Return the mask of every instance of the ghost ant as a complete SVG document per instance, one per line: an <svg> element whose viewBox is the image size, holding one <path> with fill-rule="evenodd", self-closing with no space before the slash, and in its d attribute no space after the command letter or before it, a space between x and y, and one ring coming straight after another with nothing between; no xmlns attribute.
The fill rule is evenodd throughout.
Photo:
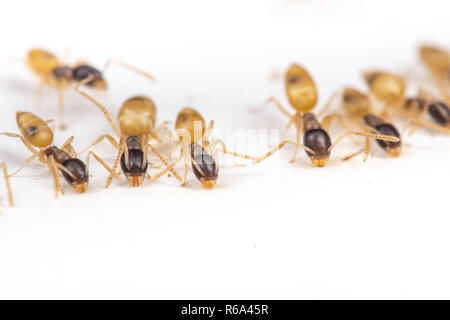
<svg viewBox="0 0 450 320"><path fill-rule="evenodd" d="M405 80L400 76L387 72L376 71L364 73L364 78L373 97L383 103L383 109L382 116L387 117L388 113L388 109L400 113L408 112L408 123L411 122L415 124L414 128L409 131L410 136L417 128L420 125L446 133L450 133L450 109L447 103L441 100L433 98L429 98L430 95L424 92L424 90L419 90L419 94L415 97L406 98L405 94L406 86ZM423 119L424 114L428 114L435 123L432 123ZM432 60L429 56L428 59Z"/></svg>
<svg viewBox="0 0 450 320"><path fill-rule="evenodd" d="M54 124L53 120L45 121L30 112L18 111L16 115L17 126L22 134L3 132L0 134L20 139L25 146L33 155L27 159L23 165L13 173L8 176L12 176L16 174L28 164L36 158L43 163L45 163L52 173L54 182L55 192L55 198L60 194L64 194L60 184L58 173L59 171L64 178L74 189L78 193L83 193L87 190L89 177L87 166L77 157L76 153L71 144L74 138L71 137L66 140L61 147L52 146L54 134Z"/></svg>
<svg viewBox="0 0 450 320"><path fill-rule="evenodd" d="M448 134L450 134L450 109L448 104L444 101L439 99L433 98L422 90L418 97L410 98L406 98L404 106L406 110L413 114L408 121L408 122L414 123L414 127L408 132L410 136L420 125L432 129ZM433 122L428 121L423 118L426 113L431 118Z"/></svg>
<svg viewBox="0 0 450 320"><path fill-rule="evenodd" d="M399 139L395 137L368 132L349 131L342 135L332 143L326 128L319 122L316 116L310 111L315 107L318 99L317 89L315 84L308 72L301 66L294 64L288 70L285 77L286 92L290 105L296 110L293 115L276 100L272 97L268 100L275 103L279 110L289 118L288 128L294 123L297 130L297 138L295 143L291 142L283 142L267 153L255 160L254 163L258 163L268 157L288 143L296 145L294 156L291 161L291 163L295 160L297 152L297 146L304 149L314 165L321 168L327 164L331 150L343 139L348 136L353 135L362 136L366 137L366 146L370 138L386 141L398 141ZM332 96L320 113L323 113L329 106L333 97ZM301 133L303 136L303 140L304 146L300 144Z"/></svg>
<svg viewBox="0 0 450 320"><path fill-rule="evenodd" d="M376 134L396 138L395 140L380 139L376 138L378 145L392 157L398 157L401 153L401 137L399 132L395 126L385 120L383 116L379 116L375 114L375 110L373 110L372 103L369 96L358 90L353 88L345 88L342 93L340 110L343 110L343 113L333 113L328 115L322 120L322 124L325 128L329 128L333 119L338 119L344 128L348 128L347 119L354 123L360 123L362 121L366 131ZM370 142L367 138L364 150L364 162L367 158L370 150ZM363 151L360 151L344 158L345 161L362 152Z"/></svg>
<svg viewBox="0 0 450 320"><path fill-rule="evenodd" d="M116 60L111 60L107 61L102 71L82 61L77 62L72 66L68 65L52 53L42 49L36 48L28 51L25 63L33 73L40 77L40 83L38 89L38 94L40 97L44 84L57 89L59 105L58 124L59 129L64 129L63 121L64 107L64 91L66 87L74 83L79 83L88 78L91 80L82 83L88 87L100 91L104 91L108 88L103 76L107 68L113 63L117 64L125 68L130 69L152 80L155 80L151 75L127 64Z"/></svg>
<svg viewBox="0 0 450 320"><path fill-rule="evenodd" d="M218 176L218 171L219 167L215 158L215 151L219 151L233 156L243 158L249 160L256 160L256 157L230 151L226 147L225 143L221 140L217 139L211 140L209 137L214 125L214 120L210 121L208 127L206 127L206 122L200 113L193 108L185 107L178 113L175 124L175 134L169 131L176 144L173 153L180 147L180 157L173 163L175 164L184 157L185 166L184 177L182 186L186 185L187 174L189 162L191 163L194 174L205 189L211 189L215 186ZM152 178L157 179L168 171L168 167L157 175ZM222 149L215 149L218 144Z"/></svg>
<svg viewBox="0 0 450 320"><path fill-rule="evenodd" d="M1 169L2 167L3 174L5 181L6 190L9 204L10 207L13 207L13 198L10 185L9 178L7 170L7 166L5 162L1 162L0 165ZM0 214L1 216L1 212Z"/></svg>
<svg viewBox="0 0 450 320"><path fill-rule="evenodd" d="M152 100L145 96L135 96L128 99L123 103L118 113L117 120L119 126L117 126L104 106L88 94L79 88L85 82L89 82L91 78L87 78L76 85L75 90L90 101L101 110L115 132L119 137L119 142L110 135L105 134L97 138L86 150L100 143L103 139L107 139L114 148L118 149L118 153L112 169L107 169L110 173L105 186L109 187L118 165L120 161L121 170L127 178L130 186L134 187L141 186L145 177L149 177L147 173L148 163L147 154L149 150L158 157L165 167L166 166L172 175L180 181L182 180L179 175L159 152L149 142L149 138L153 138L160 142L160 140L157 134L161 127L154 129L156 118L156 107Z"/></svg>

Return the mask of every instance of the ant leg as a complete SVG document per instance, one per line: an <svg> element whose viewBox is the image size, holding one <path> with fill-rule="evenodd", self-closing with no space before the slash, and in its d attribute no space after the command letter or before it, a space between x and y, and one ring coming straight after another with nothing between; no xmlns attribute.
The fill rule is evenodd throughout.
<svg viewBox="0 0 450 320"><path fill-rule="evenodd" d="M114 163L112 170L109 175L105 185L106 188L108 188L111 183L111 182L113 178L113 173L117 171L116 170L118 166L120 159L124 151L122 147L119 150L118 154Z"/></svg>
<svg viewBox="0 0 450 320"><path fill-rule="evenodd" d="M439 131L446 134L450 134L450 129L433 123L425 120L411 120L411 122L415 122L416 124L421 125L425 127Z"/></svg>
<svg viewBox="0 0 450 320"><path fill-rule="evenodd" d="M261 156L256 158L256 160L254 160L253 164L256 164L260 162L274 154L275 152L279 150L287 144L291 144L299 147L312 154L316 153L315 152L307 147L301 144L298 144L295 142L287 140L286 140L282 142L277 146L265 154Z"/></svg>
<svg viewBox="0 0 450 320"><path fill-rule="evenodd" d="M302 132L303 134L303 128L304 122L302 121L300 121L300 127L297 128L296 138L296 142L298 146L300 144L301 136ZM296 159L298 148L299 147L295 146L293 158L290 161L290 163L294 163Z"/></svg>
<svg viewBox="0 0 450 320"><path fill-rule="evenodd" d="M73 157L72 151L73 153L75 152L71 144L73 142L74 138L75 137L71 136L61 145L60 149L64 150L65 151L67 150ZM74 157L76 157L76 152L75 155Z"/></svg>
<svg viewBox="0 0 450 320"><path fill-rule="evenodd" d="M162 141L158 135L152 131L150 131L149 136L154 139L159 143L162 143Z"/></svg>
<svg viewBox="0 0 450 320"><path fill-rule="evenodd" d="M36 153L34 154L30 157L15 171L9 175L10 177L15 175L16 174L20 171L27 165L37 157L39 156L39 153Z"/></svg>
<svg viewBox="0 0 450 320"><path fill-rule="evenodd" d="M334 101L338 94L339 93L335 91L329 98L324 106L320 111L316 113L316 116L319 118L328 110L332 103Z"/></svg>
<svg viewBox="0 0 450 320"><path fill-rule="evenodd" d="M74 137L72 136L68 138L61 147L61 149L67 152L74 158L78 158L78 156L75 150L72 145L72 141L74 140Z"/></svg>
<svg viewBox="0 0 450 320"><path fill-rule="evenodd" d="M113 59L109 59L105 64L103 69L103 73L105 73L108 68L111 64L115 64L120 66L131 71L141 75L153 82L157 81L156 80L153 76L146 72L128 64L119 60Z"/></svg>
<svg viewBox="0 0 450 320"><path fill-rule="evenodd" d="M267 100L267 103L273 102L282 113L290 118L291 118L295 115L291 115L289 111L277 100L273 97L269 97Z"/></svg>
<svg viewBox="0 0 450 320"><path fill-rule="evenodd" d="M363 159L364 163L367 160L370 152L370 138L367 136L366 135L365 142L365 147L358 151L343 158L342 161L346 161L364 152ZM367 127L365 132L367 133L368 131Z"/></svg>
<svg viewBox="0 0 450 320"><path fill-rule="evenodd" d="M113 174L113 177L120 181L120 176L112 170L99 156L92 151L89 151L89 152L86 158L86 167L89 168L90 158L90 156L94 157L112 176Z"/></svg>
<svg viewBox="0 0 450 320"><path fill-rule="evenodd" d="M412 129L408 132L408 136L411 136L419 127L419 125L427 121L423 120L424 117L429 108L430 103L427 101L425 106L421 112L411 121L414 125Z"/></svg>
<svg viewBox="0 0 450 320"><path fill-rule="evenodd" d="M328 151L330 151L347 136L352 135L363 136L367 138L374 138L374 139L387 141L394 142L398 142L400 139L396 137L387 135L383 135L366 132L353 131L349 131L343 134L337 139L335 141L328 149Z"/></svg>
<svg viewBox="0 0 450 320"><path fill-rule="evenodd" d="M295 117L292 117L289 121L285 128L283 135L285 138L286 134L286 133L290 128L295 121Z"/></svg>
<svg viewBox="0 0 450 320"><path fill-rule="evenodd" d="M169 171L169 168L170 167L171 168L175 166L181 159L181 157L174 161L176 162L171 163L168 167L163 169L154 176L150 178L152 182L158 179Z"/></svg>
<svg viewBox="0 0 450 320"><path fill-rule="evenodd" d="M20 135L18 134L6 132L1 132L0 135L5 135L9 137L12 137L19 138L29 151L33 153L38 153L38 151L27 141Z"/></svg>
<svg viewBox="0 0 450 320"><path fill-rule="evenodd" d="M58 126L59 130L63 130L67 127L63 124L64 112L64 90L62 87L58 87L57 89L58 93L59 113L58 111Z"/></svg>
<svg viewBox="0 0 450 320"><path fill-rule="evenodd" d="M170 123L170 121L165 121L163 122L156 127L154 131L155 134L158 135L160 131L165 129L171 132L168 128L168 126Z"/></svg>
<svg viewBox="0 0 450 320"><path fill-rule="evenodd" d="M63 196L65 194L61 188L61 187L58 175L57 169L53 156L51 156L47 158L47 165L52 173L54 181L55 194L55 198L57 198L60 192Z"/></svg>
<svg viewBox="0 0 450 320"><path fill-rule="evenodd" d="M9 178L7 171L7 168L6 163L2 162L1 164L0 162L0 167L4 168L3 169L3 174L4 176L7 193L9 205L11 207L13 207L13 199L12 192L10 187Z"/></svg>
<svg viewBox="0 0 450 320"><path fill-rule="evenodd" d="M217 145L220 145L222 149L216 149L219 151L225 154L228 154L237 157L243 158L248 160L252 160L256 161L257 157L231 151L228 150L225 144L222 140L218 139L216 139L210 146L211 153L214 153L211 151L215 150Z"/></svg>
<svg viewBox="0 0 450 320"><path fill-rule="evenodd" d="M61 171L63 171L67 174L73 179L75 180L76 179L75 175L71 172L65 167L62 165L58 163L54 162L55 167Z"/></svg>
<svg viewBox="0 0 450 320"><path fill-rule="evenodd" d="M123 155L125 151L125 163L128 164L128 148L123 136L124 135L121 135L119 145L120 145L118 154L115 160L112 170L112 172L116 172L118 165L122 155ZM111 183L113 177L112 174L110 174L106 182L105 187L108 188Z"/></svg>
<svg viewBox="0 0 450 320"><path fill-rule="evenodd" d="M163 169L152 178L151 178L149 174L146 174L147 178L151 179L152 181L157 179L166 173L169 172L169 167L172 168L183 158L183 145L182 147L181 143L178 143L174 151L177 151L178 148L181 147L180 152L180 156L171 164L167 167ZM163 165L156 166L153 166L152 164L152 168L159 168ZM171 153L171 162L173 158L172 154Z"/></svg>
<svg viewBox="0 0 450 320"><path fill-rule="evenodd" d="M370 140L368 136L366 136L365 141L365 145L363 158L363 162L365 162L368 158L370 150ZM366 127L365 132L365 133L369 133L368 129Z"/></svg>
<svg viewBox="0 0 450 320"><path fill-rule="evenodd" d="M177 180L182 181L182 180L178 173L171 167L169 165L166 159L150 144L147 144L147 146L151 151L151 152L155 154L164 165L164 166L168 167L170 171L174 176Z"/></svg>
<svg viewBox="0 0 450 320"><path fill-rule="evenodd" d="M103 105L87 93L79 88L81 87L81 86L89 82L93 79L93 76L91 76L86 78L80 82L76 84L75 89L79 94L83 96L87 99L89 100L100 109L103 113L107 120L110 124L113 129L116 133L118 135L120 135L120 131L113 120L109 113Z"/></svg>
<svg viewBox="0 0 450 320"><path fill-rule="evenodd" d="M342 157L342 161L346 161L349 160L354 157L364 152L365 150L365 148L363 148L358 151L343 158Z"/></svg>
<svg viewBox="0 0 450 320"><path fill-rule="evenodd" d="M104 139L106 138L111 144L114 148L119 149L120 149L119 143L111 136L107 134L106 134L97 138L93 143L79 153L81 154L85 152L91 148L95 146L99 143Z"/></svg>
<svg viewBox="0 0 450 320"><path fill-rule="evenodd" d="M333 120L338 120L342 127L347 130L349 129L347 124L344 119L343 116L337 113L333 113L324 117L321 122L321 125L324 130L328 132L330 127Z"/></svg>
<svg viewBox="0 0 450 320"><path fill-rule="evenodd" d="M175 133L167 127L162 128L165 130L169 133L171 141L175 143L179 143L180 140L176 134L175 136Z"/></svg>

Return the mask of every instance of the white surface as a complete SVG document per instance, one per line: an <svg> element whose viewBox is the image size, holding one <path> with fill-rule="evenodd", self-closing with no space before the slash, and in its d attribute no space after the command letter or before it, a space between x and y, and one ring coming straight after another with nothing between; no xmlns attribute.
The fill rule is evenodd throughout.
<svg viewBox="0 0 450 320"><path fill-rule="evenodd" d="M450 298L450 281L448 188L450 147L448 137L421 130L408 140L402 158L390 159L374 145L374 156L365 164L360 157L342 163L339 158L358 148L349 141L336 149L327 167L314 169L302 151L296 164L288 164L293 149L287 147L278 158L247 168L221 166L218 187L204 192L192 175L185 189L167 177L138 189L130 189L123 180L108 189L102 188L107 175L100 166L93 165L89 193L77 196L65 185L66 195L54 200L51 176L43 165L36 162L11 180L16 206L7 209L3 180L0 185L1 218L0 223L0 298L406 298ZM124 3L78 1L70 5L48 1L10 3L0 18L2 37L0 88L2 111L0 130L16 132L15 111L21 108L36 112L37 79L21 64L8 64L9 58L21 56L32 46L41 46L61 54L68 45L71 49L71 59L85 58L100 67L107 58L120 58L153 73L158 78L158 84L150 84L138 76L114 67L107 75L111 90L102 99L115 116L122 101L135 93L148 93L157 103L159 120L173 120L182 106L190 105L201 111L207 120L215 119L217 129L283 128L287 121L273 106L255 115L249 111L273 94L286 103L281 81L271 81L269 74L282 71L293 61L301 63L310 70L319 87L321 106L332 91L349 84L364 87L359 75L363 69L374 67L401 72L417 66L416 45L425 40L449 46L448 1L302 1L178 1L152 2L128 1ZM111 132L101 113L72 92L67 98L68 130L56 134L55 143L60 144L71 135L75 136L75 147L80 150L102 133ZM28 155L26 149L15 140L1 137L0 160L7 161L10 170L18 167ZM47 119L56 117L56 93L46 89L40 115ZM106 145L97 149L110 163L115 155ZM253 151L244 147L238 151Z"/></svg>

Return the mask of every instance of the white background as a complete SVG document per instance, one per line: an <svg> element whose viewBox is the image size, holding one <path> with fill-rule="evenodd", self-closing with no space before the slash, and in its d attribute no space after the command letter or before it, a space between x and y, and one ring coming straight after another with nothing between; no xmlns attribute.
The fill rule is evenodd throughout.
<svg viewBox="0 0 450 320"><path fill-rule="evenodd" d="M450 298L449 213L448 192L450 148L449 138L423 129L408 139L401 158L390 159L373 143L374 155L364 164L359 157L345 163L339 159L360 147L348 141L335 150L327 168L314 168L302 151L296 164L288 164L293 148L287 148L272 160L244 168L222 165L217 188L203 191L191 172L188 186L183 188L167 176L154 184L146 181L142 188L131 189L123 179L104 190L105 171L95 164L91 168L90 190L85 194L77 195L64 183L66 195L54 200L52 179L45 165L35 162L11 180L16 206L8 209L3 181L0 187L0 298L429 298ZM158 121L172 120L183 106L189 105L199 110L207 120L215 119L217 129L284 128L287 120L273 106L258 113L250 112L272 94L286 103L280 75L292 61L305 65L316 80L320 94L319 109L332 91L351 84L364 89L360 73L367 68L381 68L403 73L410 71L423 75L416 53L417 45L424 41L449 46L448 1L281 0L277 1L128 1L123 2L101 1L13 1L1 9L0 131L17 132L14 113L19 109L36 112L38 80L20 63L11 63L11 58L24 56L29 47L40 46L62 55L66 46L71 49L70 62L83 57L99 67L109 58L120 58L154 74L159 81L154 84L119 68L111 68L106 76L110 86L107 95L99 96L115 116L123 100L137 93L149 94L158 106ZM71 91L66 97L68 130L56 134L55 143L60 144L72 134L76 137L74 145L79 151L102 133L113 133L100 112ZM10 170L17 168L29 154L18 141L0 136L0 160L8 163ZM40 115L46 119L55 118L57 110L56 92L46 88ZM116 154L105 144L96 149L110 164ZM340 132L331 131L332 139Z"/></svg>

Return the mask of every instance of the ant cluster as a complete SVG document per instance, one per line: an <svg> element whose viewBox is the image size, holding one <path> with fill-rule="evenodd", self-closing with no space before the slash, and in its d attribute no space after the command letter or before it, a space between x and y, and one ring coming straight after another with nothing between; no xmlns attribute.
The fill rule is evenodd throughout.
<svg viewBox="0 0 450 320"><path fill-rule="evenodd" d="M291 163L296 159L298 148L303 148L315 167L322 167L327 164L332 150L345 138L351 135L365 137L364 148L342 159L347 160L361 153L365 162L370 154L370 142L373 138L389 156L396 157L401 154L402 141L400 132L394 123L393 117L403 117L408 125L412 125L410 135L421 126L449 134L450 130L450 53L432 46L422 46L419 51L421 59L432 78L436 93L431 93L422 89L415 96L406 96L406 78L383 70L363 73L368 92L363 92L354 88L346 88L334 94L318 113L313 112L318 100L317 86L308 71L298 64L291 65L285 75L285 89L288 101L294 112L292 113L272 96L268 100L289 118L287 128L294 125L296 129L296 141L285 140L261 156L253 156L230 151L222 140L209 137L215 123L211 120L208 125L197 110L185 106L177 115L174 127L170 128L167 121L156 126L156 106L149 97L140 95L127 99L120 108L115 122L105 106L83 88L105 91L108 85L104 77L106 68L113 63L140 74L153 81L153 76L121 61L109 60L102 71L83 61L68 65L51 53L41 49L33 49L28 52L25 63L40 80L39 93L44 85L55 88L59 97L58 127L63 130L64 90L70 86L74 86L75 91L88 100L102 112L115 133L116 138L106 133L94 140L83 152L88 152L85 163L80 159L72 146L73 136L59 147L53 145L56 123L52 120L45 121L31 112L19 111L15 115L20 134L1 131L0 135L18 138L32 154L15 172L8 174L6 163L0 162L5 180L9 204L13 207L13 199L9 179L36 158L48 167L53 177L56 197L63 192L60 181L60 175L79 193L87 191L89 176L88 170L91 157L97 160L109 174L106 183L107 188L114 179L120 180L121 172L132 187L141 186L145 178L155 181L166 174L180 181L182 186L186 185L189 163L194 174L205 189L213 189L218 177L217 152L259 163L288 144L296 146ZM112 167L90 149L105 139L118 151ZM174 143L168 154L164 154L156 148L162 141L160 136L165 131ZM155 155L160 161L160 171L153 176L148 173L149 164L148 153ZM335 119L347 131L332 141L329 131L330 126ZM326 114L329 107L338 96L340 101L338 111ZM184 163L184 177L180 175L174 168L182 159Z"/></svg>

